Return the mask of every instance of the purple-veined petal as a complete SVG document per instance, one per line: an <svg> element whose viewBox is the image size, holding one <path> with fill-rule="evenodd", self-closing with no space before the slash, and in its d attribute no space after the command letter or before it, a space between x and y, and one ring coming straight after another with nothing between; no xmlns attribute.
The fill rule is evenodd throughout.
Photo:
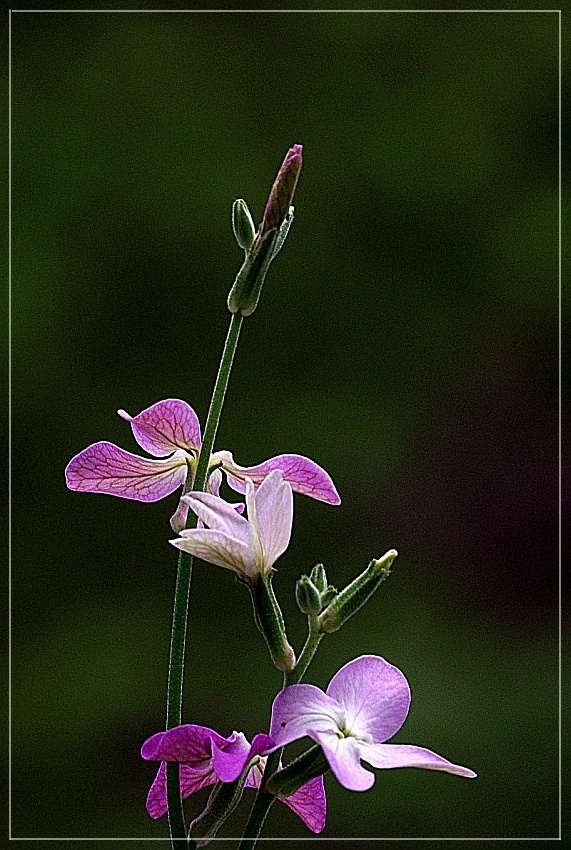
<svg viewBox="0 0 571 850"><path fill-rule="evenodd" d="M186 502L201 521L212 530L219 531L246 544L248 540L248 522L236 510L235 505L230 504L218 496L207 493L191 491L182 497L182 501Z"/></svg>
<svg viewBox="0 0 571 850"><path fill-rule="evenodd" d="M118 414L131 424L134 437L141 447L154 456L163 457L180 448L197 452L201 446L201 435L199 421L193 409L184 401L177 399L167 399L156 403L145 409L133 418L123 410L118 410Z"/></svg>
<svg viewBox="0 0 571 850"><path fill-rule="evenodd" d="M375 767L385 769L407 767L411 767L442 771L470 778L476 777L476 773L468 768L454 764L428 749L413 745L389 744L372 744L360 743L360 757Z"/></svg>
<svg viewBox="0 0 571 850"><path fill-rule="evenodd" d="M275 470L268 475L257 490L255 497L258 531L264 554L264 566L267 571L288 547L291 535L293 516L293 499L291 486L283 480L281 471Z"/></svg>
<svg viewBox="0 0 571 850"><path fill-rule="evenodd" d="M181 799L185 799L203 788L215 784L216 777L210 765L203 770L196 770L181 763L179 770ZM166 762L161 762L156 777L152 784L147 797L146 806L148 813L153 819L157 819L166 813L168 809L166 787Z"/></svg>
<svg viewBox="0 0 571 850"><path fill-rule="evenodd" d="M233 782L239 777L247 763L256 756L266 753L273 745L273 740L268 736L262 733L256 735L250 745L242 733L232 733L237 736L235 741L219 747L213 743L212 750L212 763L217 777L223 782Z"/></svg>
<svg viewBox="0 0 571 850"><path fill-rule="evenodd" d="M319 833L323 830L326 820L326 798L323 777L319 776L309 781L295 792L288 797L278 797L279 800L295 812L309 829L315 833Z"/></svg>
<svg viewBox="0 0 571 850"><path fill-rule="evenodd" d="M282 473L284 480L288 482L294 491L333 505L338 505L341 501L331 477L325 470L313 461L303 456L295 454L286 454L273 457L258 465L247 467L241 467L234 463L231 453L226 451L217 452L217 457L223 461L223 468L226 473L229 486L241 493L245 493L245 479L250 478L256 486L259 486L266 476L274 469L279 469Z"/></svg>
<svg viewBox="0 0 571 850"><path fill-rule="evenodd" d="M212 741L221 747L226 743L235 741L233 737L227 739L208 727L194 724L184 724L172 728L166 731L157 733L146 740L141 749L141 756L147 760L173 761L187 764L195 768L201 767L211 759L211 747Z"/></svg>
<svg viewBox="0 0 571 850"><path fill-rule="evenodd" d="M333 773L340 784L349 790L362 791L370 789L376 780L374 774L363 767L360 762L360 743L354 737L346 737L340 738L330 732L325 734L318 734L314 736L315 741L321 745L324 755L328 762Z"/></svg>
<svg viewBox="0 0 571 850"><path fill-rule="evenodd" d="M303 737L308 736L317 740L314 736L319 733L331 733L336 735L340 724L343 720L339 707L335 701L316 686L308 684L295 684L287 687L278 694L273 702L270 729L270 737L274 740L276 749Z"/></svg>
<svg viewBox="0 0 571 850"><path fill-rule="evenodd" d="M395 734L405 721L410 706L410 692L407 681L402 672L379 656L364 655L344 665L332 678L327 688L327 694L344 708L346 729L360 738L370 735L374 743L382 743Z"/></svg>
<svg viewBox="0 0 571 850"><path fill-rule="evenodd" d="M188 470L185 453L179 450L165 460L153 460L134 455L107 441L101 441L91 445L70 460L65 471L67 485L71 490L83 492L103 493L123 498L147 502L157 501L165 497L184 484Z"/></svg>
<svg viewBox="0 0 571 850"><path fill-rule="evenodd" d="M187 529L180 532L180 538L169 541L174 546L207 562L233 571L241 575L249 576L252 571L252 566L249 549L242 541L228 536L222 532L208 529Z"/></svg>

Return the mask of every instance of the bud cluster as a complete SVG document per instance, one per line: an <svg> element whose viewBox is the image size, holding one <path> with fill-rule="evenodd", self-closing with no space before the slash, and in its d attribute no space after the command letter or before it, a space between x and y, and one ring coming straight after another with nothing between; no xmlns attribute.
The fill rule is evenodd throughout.
<svg viewBox="0 0 571 850"><path fill-rule="evenodd" d="M337 589L328 584L325 569L322 564L317 564L313 568L309 576L304 575L296 582L295 593L297 605L302 612L308 615L317 616L330 601L334 598L337 593Z"/></svg>

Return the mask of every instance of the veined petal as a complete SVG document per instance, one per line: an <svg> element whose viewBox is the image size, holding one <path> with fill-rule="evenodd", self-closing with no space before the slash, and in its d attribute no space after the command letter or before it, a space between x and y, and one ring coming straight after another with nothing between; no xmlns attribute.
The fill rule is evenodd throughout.
<svg viewBox="0 0 571 850"><path fill-rule="evenodd" d="M142 758L149 760L171 761L185 763L194 768L202 767L205 763L210 761L213 743L219 746L235 741L233 737L227 739L208 727L194 724L184 724L172 728L166 731L157 733L145 741L141 749Z"/></svg>
<svg viewBox="0 0 571 850"><path fill-rule="evenodd" d="M181 799L185 799L203 788L215 784L216 777L212 768L209 764L204 770L195 770L181 763L179 770ZM162 762L147 796L146 807L149 814L153 819L157 819L166 813L168 809L166 786L166 762Z"/></svg>
<svg viewBox="0 0 571 850"><path fill-rule="evenodd" d="M201 446L201 434L199 421L193 409L184 401L177 399L167 399L154 404L133 417L121 409L117 411L120 416L131 424L134 437L141 447L154 456L163 457L171 453L178 448L198 452Z"/></svg>
<svg viewBox="0 0 571 850"><path fill-rule="evenodd" d="M468 768L454 764L433 752L425 748L413 745L387 744L368 744L360 742L360 757L375 767L385 769L391 768L412 767L443 771L469 778L475 778L477 774Z"/></svg>
<svg viewBox="0 0 571 850"><path fill-rule="evenodd" d="M319 776L309 781L290 796L277 798L295 812L310 830L315 833L319 833L323 830L326 820L326 800L323 777Z"/></svg>
<svg viewBox="0 0 571 850"><path fill-rule="evenodd" d="M239 777L247 763L256 756L263 754L273 747L273 740L268 736L261 733L256 735L251 745L242 733L233 733L236 737L235 741L219 747L213 743L212 750L212 763L217 777L223 782L232 782Z"/></svg>
<svg viewBox="0 0 571 850"><path fill-rule="evenodd" d="M293 516L293 499L291 486L283 480L281 471L275 469L264 480L257 490L255 496L258 531L264 554L264 566L267 571L288 547L291 535Z"/></svg>
<svg viewBox="0 0 571 850"><path fill-rule="evenodd" d="M209 529L220 531L245 543L248 541L248 522L237 511L235 505L230 504L218 496L208 493L190 491L180 499L187 503L197 516Z"/></svg>
<svg viewBox="0 0 571 850"><path fill-rule="evenodd" d="M341 500L331 478L327 472L317 464L308 458L295 454L284 454L269 459L259 465L248 467L241 467L234 463L231 453L226 451L217 452L217 457L223 461L223 468L226 473L229 486L241 493L245 493L245 479L250 478L257 487L272 470L279 469L282 473L284 480L290 484L293 490L321 501L335 505L340 504Z"/></svg>
<svg viewBox="0 0 571 850"><path fill-rule="evenodd" d="M353 737L340 738L331 734L317 734L314 739L319 743L335 777L342 786L350 790L361 791L370 789L376 780L373 773L363 768L360 762L360 743Z"/></svg>
<svg viewBox="0 0 571 850"><path fill-rule="evenodd" d="M249 549L242 541L227 535L222 532L208 529L186 529L181 532L181 537L170 541L172 545L209 563L229 569L244 577L252 573L252 562Z"/></svg>
<svg viewBox="0 0 571 850"><path fill-rule="evenodd" d="M153 460L134 455L107 441L101 441L91 445L70 460L65 471L67 485L71 490L84 492L103 493L123 498L147 502L154 502L167 496L184 483L187 473L186 454L182 451L177 451L170 457L163 460Z"/></svg>
<svg viewBox="0 0 571 850"><path fill-rule="evenodd" d="M344 721L339 708L335 701L316 686L308 684L289 685L277 695L273 703L269 737L274 739L276 749L305 736L313 737L318 733L330 733L337 736L339 725Z"/></svg>
<svg viewBox="0 0 571 850"><path fill-rule="evenodd" d="M327 694L344 707L347 730L359 737L370 735L375 743L382 743L395 734L405 721L410 706L410 692L407 681L402 672L379 656L363 655L344 665L332 678L327 688Z"/></svg>

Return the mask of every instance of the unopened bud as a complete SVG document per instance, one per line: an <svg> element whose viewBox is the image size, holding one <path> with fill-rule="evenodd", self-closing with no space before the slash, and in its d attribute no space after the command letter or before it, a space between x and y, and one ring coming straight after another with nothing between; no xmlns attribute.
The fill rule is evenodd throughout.
<svg viewBox="0 0 571 850"><path fill-rule="evenodd" d="M274 181L265 208L262 222L260 226L260 236L272 228L280 228L287 216L291 206L302 165L302 145L296 144L289 149Z"/></svg>
<svg viewBox="0 0 571 850"><path fill-rule="evenodd" d="M326 572L323 564L316 564L312 569L310 575L310 579L321 594L326 590L328 584L327 579Z"/></svg>
<svg viewBox="0 0 571 850"><path fill-rule="evenodd" d="M307 575L303 575L296 583L295 590L296 601L299 608L303 613L310 615L315 615L319 614L323 607L319 590L313 582Z"/></svg>
<svg viewBox="0 0 571 850"><path fill-rule="evenodd" d="M254 587L249 586L251 590L256 622L265 639L268 646L273 663L277 668L286 673L290 673L295 668L296 660L294 651L289 643L286 635L284 619L271 584L271 576L259 578Z"/></svg>
<svg viewBox="0 0 571 850"><path fill-rule="evenodd" d="M254 223L246 202L242 199L238 199L234 201L232 209L232 223L234 235L240 247L247 251L251 248L255 237L255 228Z"/></svg>
<svg viewBox="0 0 571 850"><path fill-rule="evenodd" d="M248 245L250 230L246 222L240 222L240 229L243 225L247 230L238 229L238 224L235 220L236 215L242 216L246 209L239 211L237 205L240 201L235 202L234 231L239 243L247 252L245 260L237 275L228 297L228 307L231 313L239 312L244 316L250 316L256 309L267 272L272 261L282 246L289 231L293 217L292 201L302 164L302 145L294 145L288 152L276 177L266 204L262 221L253 241Z"/></svg>
<svg viewBox="0 0 571 850"><path fill-rule="evenodd" d="M381 559L373 559L365 570L336 596L319 617L319 627L321 632L328 633L336 631L355 613L360 609L376 590L383 581L389 576L390 568L398 553L392 548Z"/></svg>

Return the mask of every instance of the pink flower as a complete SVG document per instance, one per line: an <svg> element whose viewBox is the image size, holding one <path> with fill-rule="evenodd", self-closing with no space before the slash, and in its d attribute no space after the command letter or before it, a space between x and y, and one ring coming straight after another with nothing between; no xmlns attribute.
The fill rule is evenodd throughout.
<svg viewBox="0 0 571 850"><path fill-rule="evenodd" d="M146 502L152 502L162 499L181 487L186 491L191 489L202 444L200 424L194 411L186 402L176 399L168 399L158 402L132 417L123 410L118 411L119 415L130 423L136 441L153 458L148 458L133 454L107 441L96 442L72 458L65 470L67 486L72 490L113 495L118 497ZM247 476L256 488L272 470L279 469L294 490L329 504L340 504L340 499L332 480L325 470L308 458L294 454L279 455L253 467L242 467L236 464L230 451L214 452L210 457L208 491L217 495L221 480L220 468L226 475L228 483L236 492L245 493ZM185 527L188 506L182 503L171 521L175 532Z"/></svg>
<svg viewBox="0 0 571 850"><path fill-rule="evenodd" d="M266 762L263 757L273 746L273 740L265 734L257 734L250 745L243 733L234 732L228 739L209 728L192 724L185 724L154 735L144 743L141 752L142 757L147 760L162 761L147 798L147 811L154 820L167 812L166 779L166 762L178 762L180 766L180 780L181 798L185 799L202 788L221 782L234 782L242 773L249 762L253 763L245 783L246 787L259 788ZM293 810L312 831L318 833L324 828L326 815L326 801L322 776L309 781L291 796L278 798Z"/></svg>
<svg viewBox="0 0 571 850"><path fill-rule="evenodd" d="M179 539L170 541L174 546L207 562L232 570L243 579L253 584L261 577L266 579L271 573L275 562L289 545L293 518L293 501L291 485L283 479L283 473L277 469L270 472L255 492L251 479L246 479L246 504L248 519L238 514L234 507L216 495L192 492L181 498L196 514L204 527L182 530Z"/></svg>
<svg viewBox="0 0 571 850"><path fill-rule="evenodd" d="M298 684L289 686L279 693L273 703L270 735L274 740L276 749L307 735L320 745L333 773L341 785L351 790L361 791L369 789L374 784L375 776L361 765L361 759L377 769L415 767L447 772L470 778L477 776L472 770L452 763L428 749L413 745L384 743L402 727L408 713L410 702L410 689L402 672L379 656L364 655L346 664L333 677L325 692L311 684Z"/></svg>

